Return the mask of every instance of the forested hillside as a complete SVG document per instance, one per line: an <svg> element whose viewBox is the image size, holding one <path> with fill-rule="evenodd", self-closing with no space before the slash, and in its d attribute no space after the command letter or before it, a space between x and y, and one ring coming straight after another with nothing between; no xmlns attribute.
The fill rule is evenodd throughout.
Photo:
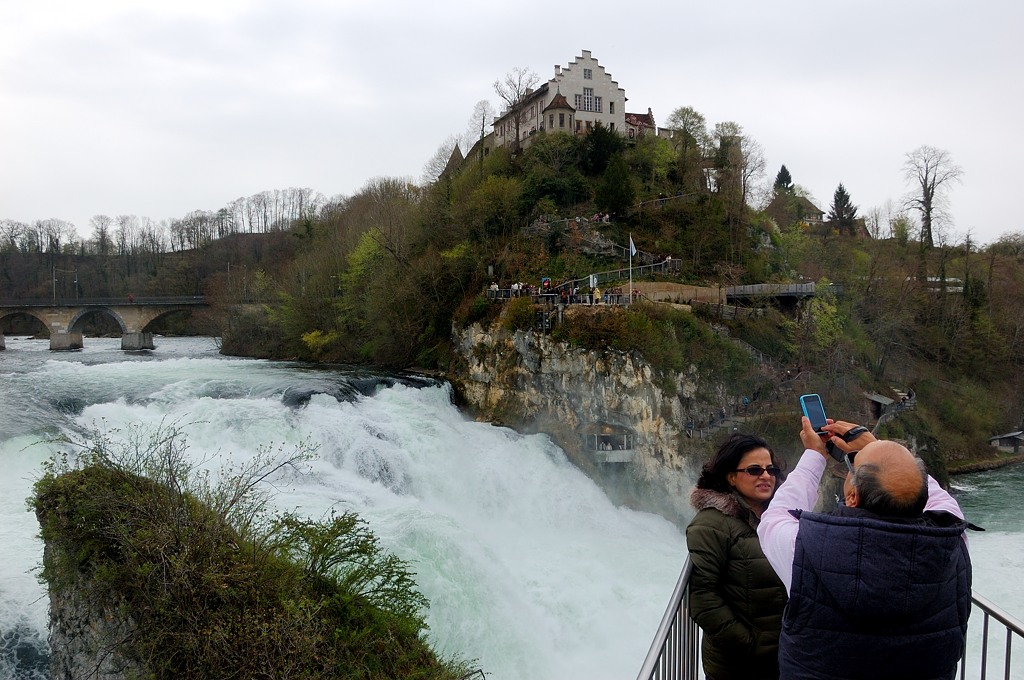
<svg viewBox="0 0 1024 680"><path fill-rule="evenodd" d="M763 159L756 144L733 122L707 130L699 113L680 108L672 138L645 136L633 143L599 126L584 137L539 133L516 154L500 148L485 156L475 151L421 183L386 177L372 179L354 196L312 200L274 220L245 224L230 211L189 215L191 230L172 247L131 247L114 224L107 244L50 242L7 221L0 257L2 298L151 294L204 294L224 312L223 351L254 356L444 369L448 363L452 323L492 316L499 310L482 296L488 284L561 282L624 266L630 235L639 250L635 264L668 256L676 263L665 277L681 283L723 285L774 282L833 282L841 294L815 296L795 310L781 310L772 299L750 301L767 313L741 322L708 318L783 366L813 374L821 390L836 396L912 387L920 399L919 416L933 424L932 434L965 457L983 456L988 436L1021 428L1024 417L1020 370L1024 356L1024 234L1010 234L983 248L943 233L937 211L942 194L928 195L928 176L914 184L915 162L940 160L959 173L946 153L926 146L906 155L910 195L903 209L868 209L859 216L853 193L840 183L824 221L805 214L806 197L785 167L763 187Z"/></svg>

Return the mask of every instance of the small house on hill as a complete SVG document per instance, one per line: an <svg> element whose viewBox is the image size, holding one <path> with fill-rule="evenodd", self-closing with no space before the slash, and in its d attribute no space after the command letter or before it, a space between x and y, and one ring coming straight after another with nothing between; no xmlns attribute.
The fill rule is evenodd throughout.
<svg viewBox="0 0 1024 680"><path fill-rule="evenodd" d="M989 439L989 444L1003 452L1017 454L1021 453L1024 448L1024 431L1018 431L995 436Z"/></svg>
<svg viewBox="0 0 1024 680"><path fill-rule="evenodd" d="M658 130L651 108L648 109L646 114L628 113L625 114L625 123L626 135L630 140L648 133L653 134L657 134Z"/></svg>
<svg viewBox="0 0 1024 680"><path fill-rule="evenodd" d="M823 224L825 214L807 198L786 192L778 192L764 211L782 230L798 222L803 222L811 226Z"/></svg>

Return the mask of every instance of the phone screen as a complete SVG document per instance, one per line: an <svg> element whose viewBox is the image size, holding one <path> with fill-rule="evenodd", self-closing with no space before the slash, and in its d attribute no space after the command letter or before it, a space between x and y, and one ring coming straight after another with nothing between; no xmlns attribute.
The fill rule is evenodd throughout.
<svg viewBox="0 0 1024 680"><path fill-rule="evenodd" d="M827 423L826 416L819 395L815 394L811 394L801 396L800 401L804 413L808 418L815 431L820 431Z"/></svg>

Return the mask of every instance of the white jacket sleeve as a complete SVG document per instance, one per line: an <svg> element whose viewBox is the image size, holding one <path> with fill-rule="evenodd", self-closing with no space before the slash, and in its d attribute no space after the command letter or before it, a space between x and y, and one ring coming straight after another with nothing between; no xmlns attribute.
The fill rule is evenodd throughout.
<svg viewBox="0 0 1024 680"><path fill-rule="evenodd" d="M795 469L789 474L762 515L757 530L762 549L773 568L786 587L788 594L791 583L796 538L799 527L799 521L790 514L790 510L813 510L817 500L819 483L827 463L822 455L808 448L803 454Z"/></svg>

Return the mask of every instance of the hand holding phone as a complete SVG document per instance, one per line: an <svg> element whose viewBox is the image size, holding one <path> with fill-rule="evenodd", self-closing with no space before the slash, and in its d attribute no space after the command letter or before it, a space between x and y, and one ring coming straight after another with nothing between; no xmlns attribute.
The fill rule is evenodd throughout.
<svg viewBox="0 0 1024 680"><path fill-rule="evenodd" d="M819 394L805 394L800 397L800 402L803 413L809 420L812 427L816 433L822 436L827 436L827 434L823 429L828 423Z"/></svg>

